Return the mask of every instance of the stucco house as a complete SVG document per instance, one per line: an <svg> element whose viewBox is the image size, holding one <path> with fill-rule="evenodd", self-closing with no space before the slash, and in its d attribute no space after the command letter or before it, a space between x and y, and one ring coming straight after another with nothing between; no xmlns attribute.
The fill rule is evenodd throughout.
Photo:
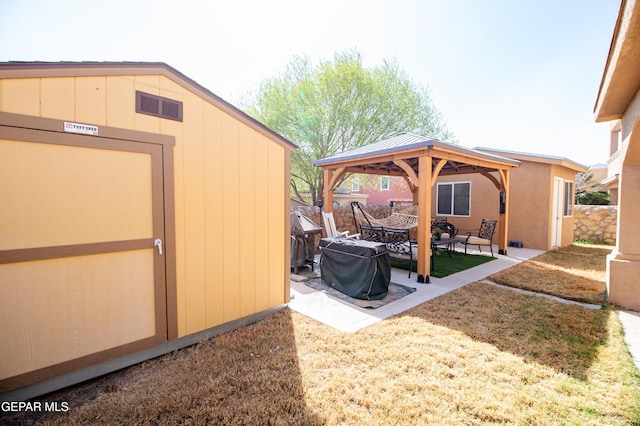
<svg viewBox="0 0 640 426"><path fill-rule="evenodd" d="M609 143L611 155L608 161L609 169L608 176L604 183L608 184L611 192L617 192L618 206L618 225L616 246L607 260L607 292L609 302L625 308L640 311L640 221L639 217L640 203L640 6L636 0L622 0L594 109L596 122L610 122L611 136Z"/></svg>
<svg viewBox="0 0 640 426"><path fill-rule="evenodd" d="M0 269L0 398L18 401L100 375L194 343L205 338L257 320L289 302L290 214L290 156L296 146L165 63L0 63Z"/></svg>

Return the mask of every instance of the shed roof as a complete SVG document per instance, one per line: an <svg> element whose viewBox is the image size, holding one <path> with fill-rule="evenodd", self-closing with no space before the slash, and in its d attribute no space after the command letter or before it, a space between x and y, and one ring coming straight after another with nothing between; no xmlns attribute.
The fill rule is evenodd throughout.
<svg viewBox="0 0 640 426"><path fill-rule="evenodd" d="M297 149L296 145L228 102L218 96L206 88L167 64L162 62L96 62L92 61L74 62L24 62L13 61L9 62L0 62L0 79L21 78L96 76L141 75L162 75L196 94L245 124L287 148L293 150Z"/></svg>
<svg viewBox="0 0 640 426"><path fill-rule="evenodd" d="M579 172L586 173L587 167L583 165L564 157L537 154L522 152L480 147L473 148L479 151L495 153L500 155L506 157L522 161L528 161L562 166Z"/></svg>

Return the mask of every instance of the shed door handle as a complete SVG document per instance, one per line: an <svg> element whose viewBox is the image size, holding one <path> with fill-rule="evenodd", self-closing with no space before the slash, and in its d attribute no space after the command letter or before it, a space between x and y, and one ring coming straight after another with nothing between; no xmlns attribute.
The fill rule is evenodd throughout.
<svg viewBox="0 0 640 426"><path fill-rule="evenodd" d="M156 239L154 242L154 246L158 247L159 256L163 254L162 241L161 239Z"/></svg>

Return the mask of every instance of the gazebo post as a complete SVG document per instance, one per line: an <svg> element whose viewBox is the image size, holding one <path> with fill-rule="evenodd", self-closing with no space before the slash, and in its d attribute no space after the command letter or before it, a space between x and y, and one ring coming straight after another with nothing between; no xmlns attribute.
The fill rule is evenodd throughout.
<svg viewBox="0 0 640 426"><path fill-rule="evenodd" d="M333 211L332 207L333 205L333 187L330 186L331 182L331 179L333 172L331 169L325 168L323 171L324 186L323 189L323 208L324 212L329 213Z"/></svg>
<svg viewBox="0 0 640 426"><path fill-rule="evenodd" d="M432 176L431 172L432 158L430 155L419 156L418 163L418 224L417 235L419 251L418 249L417 272L418 276L417 281L420 283L430 283L430 253L431 247L430 228L431 196Z"/></svg>
<svg viewBox="0 0 640 426"><path fill-rule="evenodd" d="M510 170L507 169L503 170L498 170L501 178L500 192L501 190L500 199L500 207L498 225L498 253L502 255L507 255L508 235L508 226L509 194L509 184Z"/></svg>

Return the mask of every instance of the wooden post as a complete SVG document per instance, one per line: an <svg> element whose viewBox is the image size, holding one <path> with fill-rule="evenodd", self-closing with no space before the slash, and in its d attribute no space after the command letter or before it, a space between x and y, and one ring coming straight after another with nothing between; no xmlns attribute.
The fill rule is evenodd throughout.
<svg viewBox="0 0 640 426"><path fill-rule="evenodd" d="M431 219L430 215L431 209L432 157L430 156L420 156L418 167L418 223L417 237L418 241L417 280L420 283L430 283L430 265L431 243L430 233Z"/></svg>
<svg viewBox="0 0 640 426"><path fill-rule="evenodd" d="M508 237L508 222L509 200L509 184L510 170L499 170L501 181L500 189L504 194L504 212L500 212L498 224L499 228L498 237L498 253L502 255L507 255Z"/></svg>
<svg viewBox="0 0 640 426"><path fill-rule="evenodd" d="M332 208L333 199L332 195L333 193L333 189L331 186L332 170L328 169L324 169L323 172L324 176L323 203L323 211L328 213L333 211Z"/></svg>

